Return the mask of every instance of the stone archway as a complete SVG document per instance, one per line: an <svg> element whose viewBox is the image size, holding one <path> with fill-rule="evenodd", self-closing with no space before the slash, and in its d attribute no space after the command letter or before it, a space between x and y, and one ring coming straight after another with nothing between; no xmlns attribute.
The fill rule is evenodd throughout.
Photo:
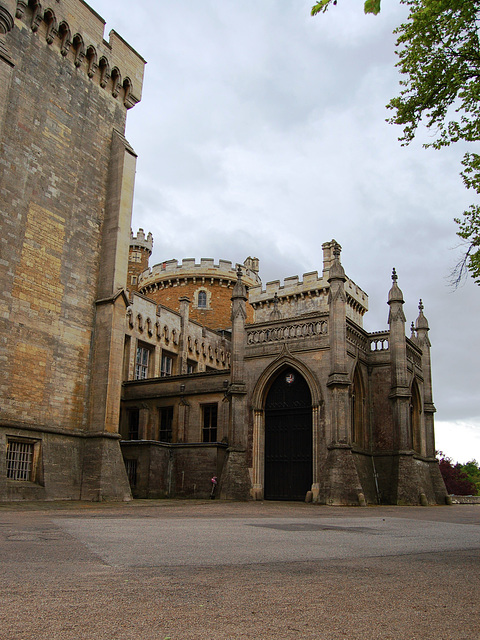
<svg viewBox="0 0 480 640"><path fill-rule="evenodd" d="M272 382L265 401L265 465L264 498L276 500L304 500L307 492L311 490L313 475L312 399L307 382L299 372L290 367L281 371Z"/></svg>
<svg viewBox="0 0 480 640"><path fill-rule="evenodd" d="M269 393L274 383L280 375L288 375L288 371L292 372L305 382L311 395L310 404L310 428L312 446L311 473L311 484L305 491L311 490L313 502L317 500L319 493L318 469L319 451L321 444L325 439L324 431L325 427L321 409L323 405L322 396L318 382L314 374L304 363L288 354L283 354L266 368L257 381L252 399L254 415L253 434L253 466L252 470L253 476L252 498L259 500L264 499L265 475L265 442L266 402ZM304 493L301 499L306 498Z"/></svg>

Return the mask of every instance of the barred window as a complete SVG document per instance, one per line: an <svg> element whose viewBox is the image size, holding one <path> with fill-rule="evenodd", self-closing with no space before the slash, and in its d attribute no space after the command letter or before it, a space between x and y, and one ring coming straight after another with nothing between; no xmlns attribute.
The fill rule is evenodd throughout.
<svg viewBox="0 0 480 640"><path fill-rule="evenodd" d="M135 488L137 483L137 459L124 459L125 466L130 487Z"/></svg>
<svg viewBox="0 0 480 640"><path fill-rule="evenodd" d="M203 414L203 442L217 442L217 419L218 407L216 403L214 404L207 404L202 406Z"/></svg>
<svg viewBox="0 0 480 640"><path fill-rule="evenodd" d="M33 475L34 467L33 463L34 459L34 449L35 443L11 439L7 439L6 463L7 471L7 478L12 480L29 481L33 480Z"/></svg>

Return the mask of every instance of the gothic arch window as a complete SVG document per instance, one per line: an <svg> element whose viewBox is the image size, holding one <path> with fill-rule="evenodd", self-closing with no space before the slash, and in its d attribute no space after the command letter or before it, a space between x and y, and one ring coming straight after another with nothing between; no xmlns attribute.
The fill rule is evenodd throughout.
<svg viewBox="0 0 480 640"><path fill-rule="evenodd" d="M419 388L416 380L413 380L411 391L410 414L410 444L412 449L421 454L421 437L420 433L421 429L421 402Z"/></svg>
<svg viewBox="0 0 480 640"><path fill-rule="evenodd" d="M352 439L352 443L364 449L367 445L366 439L365 418L365 393L362 378L358 367L357 365L354 372L353 381L350 390L351 427Z"/></svg>
<svg viewBox="0 0 480 640"><path fill-rule="evenodd" d="M201 290L198 292L197 303L198 308L207 308L207 293L205 290Z"/></svg>

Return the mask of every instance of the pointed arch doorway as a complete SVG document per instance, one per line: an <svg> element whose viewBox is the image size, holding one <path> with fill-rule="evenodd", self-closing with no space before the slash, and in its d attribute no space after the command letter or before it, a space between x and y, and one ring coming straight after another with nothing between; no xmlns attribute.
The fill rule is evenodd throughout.
<svg viewBox="0 0 480 640"><path fill-rule="evenodd" d="M309 387L304 377L293 368L285 368L275 377L266 397L265 406L265 465L264 498L275 500L304 500L307 492L312 488L313 462L312 413L312 399Z"/></svg>

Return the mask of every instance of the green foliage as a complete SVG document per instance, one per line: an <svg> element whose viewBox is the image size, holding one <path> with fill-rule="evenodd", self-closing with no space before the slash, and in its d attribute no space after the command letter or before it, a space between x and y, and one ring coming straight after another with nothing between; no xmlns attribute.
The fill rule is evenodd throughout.
<svg viewBox="0 0 480 640"><path fill-rule="evenodd" d="M459 463L453 464L451 458L447 457L441 452L436 452L439 459L439 468L445 483L448 494L461 495L480 495L480 470L477 461L473 460L463 465Z"/></svg>
<svg viewBox="0 0 480 640"><path fill-rule="evenodd" d="M396 112L389 122L403 126L402 144L407 144L412 141L421 122L434 132L435 139L424 146L438 149L460 141L470 143L480 141L480 45L478 32L480 17L480 0L399 0L411 10L407 21L396 30L399 61L397 65L404 77L401 83L402 89L399 96L391 100L388 107ZM458 236L465 241L466 251L454 274L454 281L458 284L466 268L480 285L480 229L479 206L473 205L461 217L455 219L459 226ZM462 175L465 186L480 195L480 156L475 153L466 153L463 159L464 169Z"/></svg>
<svg viewBox="0 0 480 640"><path fill-rule="evenodd" d="M320 0L311 8L311 15L314 16L321 12L325 12L331 4L336 5L338 0ZM364 7L364 13L366 14L371 13L376 15L380 12L381 0L365 0Z"/></svg>
<svg viewBox="0 0 480 640"><path fill-rule="evenodd" d="M476 495L480 495L480 467L477 461L474 459L461 466L460 464L462 470L466 475L471 483L475 485L476 489Z"/></svg>

